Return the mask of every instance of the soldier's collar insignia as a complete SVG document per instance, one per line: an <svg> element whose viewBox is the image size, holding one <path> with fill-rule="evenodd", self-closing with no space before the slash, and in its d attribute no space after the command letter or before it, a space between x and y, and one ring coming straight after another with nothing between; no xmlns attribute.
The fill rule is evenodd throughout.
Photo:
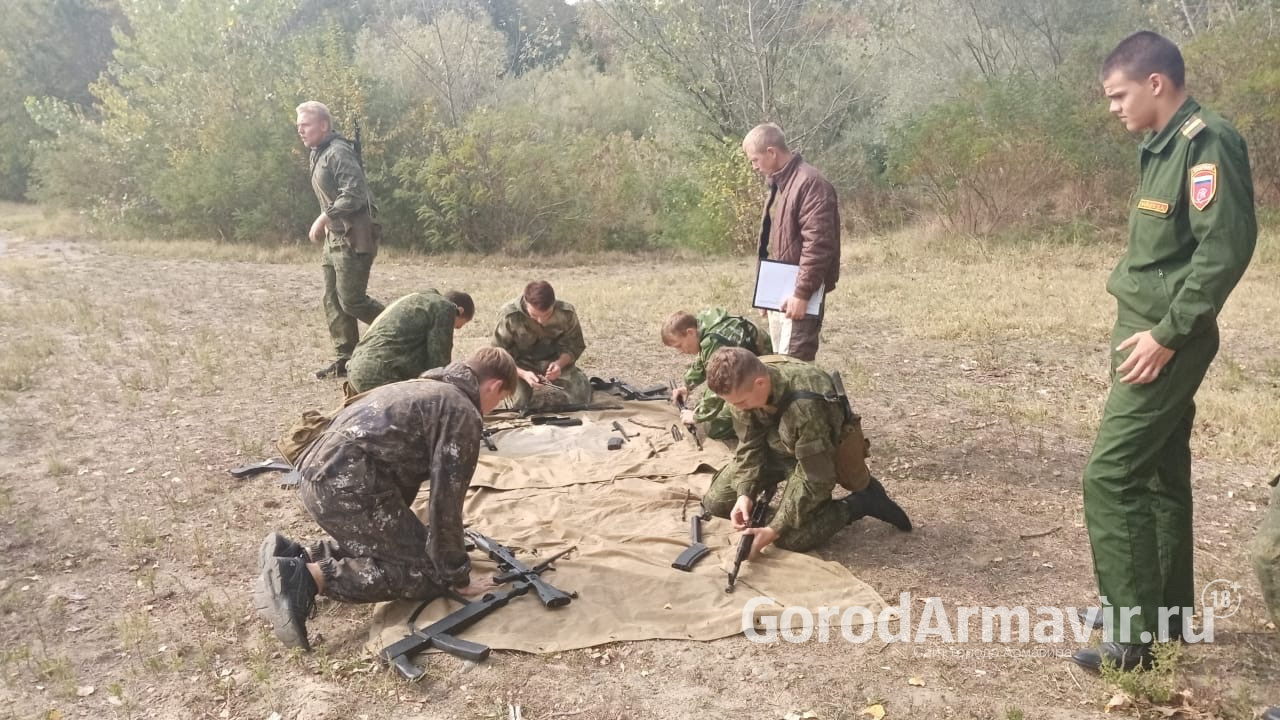
<svg viewBox="0 0 1280 720"><path fill-rule="evenodd" d="M1194 115L1185 122L1180 131L1182 135L1188 139L1192 139L1205 128L1205 123L1198 115Z"/></svg>
<svg viewBox="0 0 1280 720"><path fill-rule="evenodd" d="M1157 200L1144 198L1139 200L1137 205L1138 209L1155 213L1162 215L1167 215L1170 210L1170 204Z"/></svg>
<svg viewBox="0 0 1280 720"><path fill-rule="evenodd" d="M1217 177L1216 165L1212 163L1204 163L1192 167L1189 172L1191 187L1190 192L1192 205L1198 210L1202 211L1209 205L1216 195Z"/></svg>

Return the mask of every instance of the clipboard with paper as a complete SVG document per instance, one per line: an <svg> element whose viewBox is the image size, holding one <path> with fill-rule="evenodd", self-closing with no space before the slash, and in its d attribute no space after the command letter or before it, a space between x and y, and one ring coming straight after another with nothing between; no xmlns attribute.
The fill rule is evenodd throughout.
<svg viewBox="0 0 1280 720"><path fill-rule="evenodd" d="M753 308L781 312L783 301L792 296L795 287L800 265L766 259L760 259L753 299ZM806 311L806 317L818 318L824 295L825 287L820 287L811 295Z"/></svg>

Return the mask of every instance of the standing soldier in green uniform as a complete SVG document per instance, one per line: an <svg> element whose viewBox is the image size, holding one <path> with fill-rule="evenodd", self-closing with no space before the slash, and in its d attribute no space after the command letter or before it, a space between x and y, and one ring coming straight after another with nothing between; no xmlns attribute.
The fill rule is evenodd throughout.
<svg viewBox="0 0 1280 720"><path fill-rule="evenodd" d="M347 365L348 382L354 392L359 393L390 383L416 378L425 371L447 365L451 362L454 330L461 328L474 317L474 302L469 294L452 290L442 295L433 289L404 296L389 305L370 326L355 348Z"/></svg>
<svg viewBox="0 0 1280 720"><path fill-rule="evenodd" d="M1184 619L1178 609L1194 607L1190 436L1195 412L1193 398L1219 346L1217 316L1251 259L1257 234L1247 145L1230 124L1189 97L1184 86L1184 63L1178 48L1166 38L1145 30L1125 38L1106 59L1100 76L1111 109L1131 132L1148 132L1139 149L1140 183L1131 208L1127 251L1108 279L1107 290L1118 300L1118 314L1111 337L1112 384L1091 456L1084 473L1084 510L1100 597L1111 618L1101 648L1078 651L1072 659L1091 670L1110 662L1127 671L1149 660L1151 642L1160 638L1160 608L1176 613L1167 620L1168 635L1180 636ZM1123 618L1129 612L1138 612L1127 624Z"/></svg>
<svg viewBox="0 0 1280 720"><path fill-rule="evenodd" d="M743 347L760 356L773 353L770 338L752 322L741 316L732 316L719 307L700 311L696 317L684 311L679 311L669 316L662 326L661 335L664 344L684 354L697 356L684 375L683 386L675 389L672 400L677 403L683 403L695 387L705 382L707 363L714 352L723 347ZM735 437L732 421L732 411L719 396L707 389L693 409L686 409L681 416L685 424L697 423L702 426L707 437L714 439L726 439Z"/></svg>
<svg viewBox="0 0 1280 720"><path fill-rule="evenodd" d="M575 365L586 347L581 327L573 305L556 299L554 289L547 281L535 281L528 284L521 296L500 308L494 344L507 350L516 360L519 378L518 387L509 404L517 408L589 403L592 391L589 378Z"/></svg>
<svg viewBox="0 0 1280 720"><path fill-rule="evenodd" d="M913 528L907 515L886 493L879 480L864 474L860 486L851 487L836 464L837 452L846 420L842 401L837 400L831 376L811 363L785 356L773 355L760 358L745 348L721 348L712 355L707 368L707 386L733 408L733 417L741 435L734 457L715 476L701 504L705 512L732 519L735 529L754 535L752 556L774 542L783 549L801 552L815 547L855 520L868 516L882 520L905 532ZM765 487L785 482L776 511L765 527L748 528L754 500ZM838 483L855 492L840 500L832 500L832 492Z"/></svg>
<svg viewBox="0 0 1280 720"><path fill-rule="evenodd" d="M297 129L302 141L310 150L311 183L322 210L309 230L309 239L316 244L323 243L322 267L325 281L323 304L337 358L331 364L314 373L317 378L345 376L347 363L359 338L358 320L370 325L383 309L383 304L367 295L369 275L378 247L373 218L373 203L363 170L352 143L333 132L329 109L320 102L307 101L297 107Z"/></svg>

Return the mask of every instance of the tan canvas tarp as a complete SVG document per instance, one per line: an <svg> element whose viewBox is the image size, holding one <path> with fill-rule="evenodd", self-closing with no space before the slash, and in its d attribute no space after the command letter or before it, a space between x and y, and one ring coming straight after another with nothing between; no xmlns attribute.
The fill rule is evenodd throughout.
<svg viewBox="0 0 1280 720"><path fill-rule="evenodd" d="M673 440L669 427L677 420L670 405L658 402L630 402L621 410L577 414L585 423L580 427L519 426L518 421L494 433L498 452L484 450L465 508L468 525L508 546L529 564L569 546L578 548L543 577L557 587L580 595L568 607L545 609L533 594L517 598L461 634L465 639L501 649L548 653L626 640L665 639L709 640L741 633L743 605L758 594L773 597L777 605L760 607L754 616L778 615L785 606L805 606L816 615L818 607L864 607L876 614L885 604L878 594L841 565L771 547L760 561L745 564L734 595L723 592L737 539L727 520L715 519L704 525L704 542L713 550L690 574L672 569L671 562L689 543L689 516L694 513L715 469L731 455L721 443L708 441L700 452L688 438ZM404 637L415 602L395 602L379 606L370 635L370 649L376 651ZM457 604L437 599L417 621L422 628L456 608ZM632 438L617 452L605 449L615 418ZM492 571L492 564L476 552L474 572Z"/></svg>

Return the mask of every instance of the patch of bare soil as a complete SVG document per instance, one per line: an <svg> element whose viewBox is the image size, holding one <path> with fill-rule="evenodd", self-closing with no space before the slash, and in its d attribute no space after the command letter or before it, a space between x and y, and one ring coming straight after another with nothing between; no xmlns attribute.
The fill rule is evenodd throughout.
<svg viewBox="0 0 1280 720"><path fill-rule="evenodd" d="M309 539L319 531L277 476L232 480L226 469L275 454L271 442L306 408L332 406L341 390L310 375L330 359L319 303L321 277L317 266L118 256L78 242L41 243L9 237L0 259L0 537L0 717L43 718L505 718L517 702L528 720L654 718L775 718L808 710L823 720L872 717L877 703L889 718L1100 718L1110 690L1059 656L1077 643L851 642L753 644L742 636L709 643L635 642L545 656L498 652L480 666L432 655L426 681L406 686L364 650L370 609L323 602L311 626L316 653L286 653L253 614L250 596L258 540L272 527ZM833 297L819 365L843 371L873 442L874 470L917 522L909 535L870 520L855 524L818 553L850 568L891 602L909 591L916 625L930 596L955 606L1080 607L1096 600L1078 480L1089 448L1088 421L1105 394L1107 299L1096 276L1097 316L1081 337L922 332L900 308L921 306L913 284L894 285L903 268L864 254ZM488 342L495 310L536 275L550 280L583 317L589 348L582 365L590 373L654 384L679 375L684 361L658 342L659 323L671 310L720 304L743 313L751 266L745 258L680 264L647 261L526 271L518 261L479 257L464 264L425 260L375 264L371 290L384 300L425 287L468 289L478 301L477 321L458 332L458 356ZM1268 626L1245 550L1266 502L1267 453L1203 454L1197 445L1197 584L1220 578L1241 582L1244 605L1219 626L1215 644L1187 648L1178 688L1191 688L1199 717L1241 717L1280 697L1280 641ZM1249 332L1226 332L1223 348L1246 356L1280 335L1273 312ZM1259 384L1257 403L1277 403L1276 385ZM1053 313L1030 299L1026 313Z"/></svg>

